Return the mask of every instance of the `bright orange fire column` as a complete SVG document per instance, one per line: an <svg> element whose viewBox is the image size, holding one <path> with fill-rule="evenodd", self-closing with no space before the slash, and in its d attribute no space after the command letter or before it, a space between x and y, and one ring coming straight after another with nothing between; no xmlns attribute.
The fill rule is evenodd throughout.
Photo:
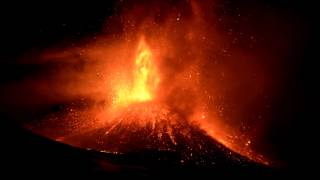
<svg viewBox="0 0 320 180"><path fill-rule="evenodd" d="M132 83L128 83L128 84L118 87L116 94L116 98L113 105L120 106L125 106L132 103L149 101L153 99L155 91L159 83L160 79L157 73L156 67L154 63L154 58L151 50L142 37L138 46L137 53L134 66Z"/></svg>

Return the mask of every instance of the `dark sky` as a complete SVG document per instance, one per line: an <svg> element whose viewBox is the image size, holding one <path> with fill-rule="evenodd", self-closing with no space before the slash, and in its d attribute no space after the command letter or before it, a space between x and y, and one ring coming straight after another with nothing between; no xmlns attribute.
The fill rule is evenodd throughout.
<svg viewBox="0 0 320 180"><path fill-rule="evenodd" d="M99 33L107 17L115 13L114 4L112 0L94 2L90 1L84 2L62 2L52 1L32 2L16 1L0 2L0 89L3 84L20 79L27 74L33 71L32 67L17 65L15 63L17 59L27 52L37 49L42 49L66 40L75 42L82 38ZM310 121L306 115L307 104L311 104L306 99L306 95L308 80L307 75L308 73L307 66L313 58L312 30L311 26L313 22L311 17L313 13L309 8L311 5L304 1L276 0L265 0L261 1L249 0L225 0L226 9L235 10L245 13L256 8L261 8L284 13L302 23L301 34L303 46L298 52L293 52L299 56L293 56L290 60L294 64L290 71L286 76L287 82L284 86L281 98L275 100L273 103L277 105L278 110L271 115L275 119L279 118L284 119L280 124L275 121L270 124L270 130L267 139L278 146L277 154L282 156L283 160L290 164L290 168L300 168L301 163L297 163L303 160L303 151L300 151L300 146L307 146L303 137L304 132L301 128L303 123L309 123ZM25 142L18 137L21 136L20 131L15 129L15 125L3 126L6 130L1 130L2 137L7 137L9 133L13 140L22 142L16 146L20 148ZM1 122L7 121L7 112L1 112ZM288 60L285 65L292 66ZM6 138L8 142L11 138ZM15 154L9 154L11 157Z"/></svg>

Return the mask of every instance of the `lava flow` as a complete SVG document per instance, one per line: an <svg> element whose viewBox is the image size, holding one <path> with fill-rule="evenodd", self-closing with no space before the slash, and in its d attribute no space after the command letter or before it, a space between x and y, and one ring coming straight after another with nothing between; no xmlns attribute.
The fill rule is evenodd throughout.
<svg viewBox="0 0 320 180"><path fill-rule="evenodd" d="M174 152L178 154L180 162L191 162L209 164L216 164L218 155L224 159L237 159L234 161L254 161L265 164L269 164L265 158L251 149L252 137L248 133L239 131L234 124L238 126L243 122L229 119L241 118L245 119L247 114L240 112L247 110L256 100L260 86L259 81L264 77L256 64L249 60L243 61L230 60L230 56L225 55L226 50L220 51L221 47L225 44L212 24L216 21L215 16L206 14L204 9L213 7L205 4L199 4L194 1L179 1L173 9L170 4L158 2L154 4L139 4L131 7L129 3L120 17L112 17L110 22L120 22L121 26L115 35L100 36L83 46L68 48L62 52L58 49L45 52L39 59L45 62L55 61L59 60L72 66L58 67L53 76L54 81L44 80L37 83L39 93L50 92L47 96L55 100L57 104L64 102L58 112L51 113L38 122L30 122L27 127L35 132L56 140L79 147L107 152L125 153L149 150ZM249 76L253 73L256 81L252 86ZM112 24L107 27L116 28L116 23ZM251 97L243 97L244 91L246 95L251 93ZM235 75L232 71L241 72ZM226 113L222 110L229 108Z"/></svg>

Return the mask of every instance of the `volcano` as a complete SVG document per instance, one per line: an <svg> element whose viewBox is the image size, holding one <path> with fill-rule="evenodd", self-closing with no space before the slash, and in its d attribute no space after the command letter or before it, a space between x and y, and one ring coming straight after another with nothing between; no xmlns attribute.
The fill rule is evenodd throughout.
<svg viewBox="0 0 320 180"><path fill-rule="evenodd" d="M208 131L204 126L207 116L206 104L198 97L202 94L196 82L198 78L192 72L182 73L181 79L176 80L177 86L170 90L164 86L170 80L161 75L159 62L166 59L159 55L157 50L148 44L143 35L138 40L133 51L124 61L128 63L125 70L121 68L114 73L107 72L112 78L107 82L111 84L109 89L104 88L109 97L100 97L101 100L93 99L91 103L85 100L74 102L55 112L51 112L48 117L45 117L34 123L30 123L28 128L39 134L73 146L105 153L118 154L126 154L152 152L149 158L143 157L140 161L163 160L158 153L171 154L162 156L171 163L180 164L206 165L225 164L246 164L252 161L265 162L249 150L246 145L236 142L229 143L225 140L228 136L222 136L214 131L222 132L218 125Z"/></svg>
<svg viewBox="0 0 320 180"><path fill-rule="evenodd" d="M59 117L56 112L55 118L48 118L41 123L37 123L38 126L32 125L34 131L42 134L46 134L51 138L55 138L59 141L69 144L73 146L104 154L134 157L134 162L143 164L147 162L158 163L167 163L177 165L190 165L210 167L215 166L235 165L239 166L251 164L256 164L253 161L227 148L212 138L194 122L189 121L188 118L177 110L167 105L151 102L133 104L121 109L108 120L104 120L103 126L101 124L95 128L83 127L81 131L73 131L69 129L81 129L77 125L92 121L85 118L81 120L81 111L73 109L67 116L63 113L65 117ZM65 127L62 131L60 125ZM69 124L69 128L66 128L66 124Z"/></svg>

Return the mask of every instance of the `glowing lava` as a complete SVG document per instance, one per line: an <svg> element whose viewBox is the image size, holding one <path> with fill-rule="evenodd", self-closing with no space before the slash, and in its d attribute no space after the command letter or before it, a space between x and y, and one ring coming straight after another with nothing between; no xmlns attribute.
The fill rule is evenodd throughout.
<svg viewBox="0 0 320 180"><path fill-rule="evenodd" d="M116 97L114 103L115 106L125 106L131 103L138 102L144 102L152 100L154 97L154 93L159 83L160 79L157 73L157 70L154 64L154 58L150 48L142 37L138 45L137 54L135 60L134 68L133 81L132 85L123 85L119 86L116 93Z"/></svg>

